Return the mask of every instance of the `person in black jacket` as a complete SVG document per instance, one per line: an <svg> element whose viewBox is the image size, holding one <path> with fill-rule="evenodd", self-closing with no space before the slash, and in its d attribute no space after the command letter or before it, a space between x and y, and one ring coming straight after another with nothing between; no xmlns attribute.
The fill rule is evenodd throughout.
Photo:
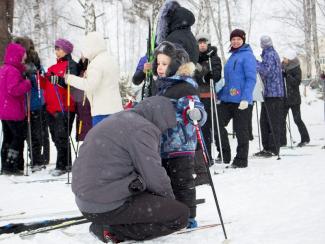
<svg viewBox="0 0 325 244"><path fill-rule="evenodd" d="M286 94L284 110L284 116L281 137L281 145L287 145L286 132L286 118L290 108L291 109L293 116L294 121L298 128L301 137L301 141L297 146L301 147L309 143L310 139L309 134L305 125L301 118L301 110L300 112L301 98L299 88L301 81L301 72L300 63L294 51L289 51L284 55L283 64L283 68Z"/></svg>
<svg viewBox="0 0 325 244"><path fill-rule="evenodd" d="M198 44L200 54L198 64L197 62L196 69L195 78L199 86L200 98L206 110L208 115L208 119L206 123L202 128L202 131L207 148L210 158L212 158L211 152L211 148L212 136L216 136L211 134L212 123L211 118L211 102L210 81L212 78L214 86L221 78L221 74L222 68L221 60L217 53L217 49L215 46L211 46L210 39L210 35L202 33L196 37ZM210 71L209 62L209 57L211 57L212 72ZM199 169L195 172L199 175L196 179L198 182L200 178ZM200 167L203 171L206 168ZM199 167L199 165L195 166Z"/></svg>
<svg viewBox="0 0 325 244"><path fill-rule="evenodd" d="M199 52L196 40L191 30L191 26L195 23L195 17L191 11L183 7L176 1L166 1L166 2L161 9L157 27L157 34L156 39L157 45L164 41L168 41L175 44L180 46L185 49L189 56L191 63L192 61L195 65L198 61L199 57Z"/></svg>

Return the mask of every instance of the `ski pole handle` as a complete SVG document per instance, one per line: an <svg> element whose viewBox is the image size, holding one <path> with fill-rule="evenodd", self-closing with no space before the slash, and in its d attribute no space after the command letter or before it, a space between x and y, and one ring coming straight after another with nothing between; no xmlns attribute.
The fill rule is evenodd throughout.
<svg viewBox="0 0 325 244"><path fill-rule="evenodd" d="M189 106L190 110L194 109L194 101L191 99L189 102ZM197 120L193 120L193 123L196 127L198 125L198 121Z"/></svg>

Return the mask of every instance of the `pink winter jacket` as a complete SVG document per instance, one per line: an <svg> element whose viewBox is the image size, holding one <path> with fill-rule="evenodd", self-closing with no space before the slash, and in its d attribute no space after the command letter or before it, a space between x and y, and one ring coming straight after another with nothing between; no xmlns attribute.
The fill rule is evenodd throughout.
<svg viewBox="0 0 325 244"><path fill-rule="evenodd" d="M20 121L25 119L26 113L25 94L31 89L31 85L30 81L23 79L22 74L24 70L24 66L21 62L25 53L25 50L21 45L12 43L7 46L6 51L4 58L4 65L0 69L0 120L5 120Z"/></svg>

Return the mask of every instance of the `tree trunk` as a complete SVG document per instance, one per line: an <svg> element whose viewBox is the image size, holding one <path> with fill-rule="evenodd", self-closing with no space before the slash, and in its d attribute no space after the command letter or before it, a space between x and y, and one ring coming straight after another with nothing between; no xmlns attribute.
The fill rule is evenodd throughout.
<svg viewBox="0 0 325 244"><path fill-rule="evenodd" d="M85 28L85 34L89 33L90 32L96 31L96 19L95 10L93 2L93 0L85 0L84 6L84 10Z"/></svg>
<svg viewBox="0 0 325 244"><path fill-rule="evenodd" d="M221 28L221 18L220 14L221 14L220 4L220 0L216 0L218 1L218 24L216 21L214 16L214 12L212 8L211 1L212 0L207 0L208 8L209 9L213 24L216 31L217 36L219 43L219 47L221 54L221 58L223 65L224 65L226 61L223 45L223 40Z"/></svg>
<svg viewBox="0 0 325 244"><path fill-rule="evenodd" d="M307 72L307 78L311 78L311 63L312 51L311 34L311 30L310 5L310 0L303 0L303 6L304 12L303 10L304 16L304 29L305 41L304 39L305 45L306 64Z"/></svg>
<svg viewBox="0 0 325 244"><path fill-rule="evenodd" d="M40 7L40 0L34 0L33 4L34 20L34 24L33 39L36 50L39 51L41 50L41 42L42 38L41 27L41 17L40 12L41 14Z"/></svg>
<svg viewBox="0 0 325 244"><path fill-rule="evenodd" d="M206 1L204 0L200 0L198 17L195 31L195 35L197 35L201 33L205 33L210 34L209 24L210 20L210 15L208 10Z"/></svg>
<svg viewBox="0 0 325 244"><path fill-rule="evenodd" d="M316 5L315 0L310 0L311 2L311 23L312 29L313 45L314 51L313 49L315 62L316 74L316 81L319 82L320 80L321 72L319 54L318 38L317 31L317 22Z"/></svg>
<svg viewBox="0 0 325 244"><path fill-rule="evenodd" d="M232 25L231 16L229 2L228 0L225 0L227 13L227 19L229 34L232 32ZM218 4L220 8L220 0L218 0L219 2Z"/></svg>
<svg viewBox="0 0 325 244"><path fill-rule="evenodd" d="M13 30L13 22L14 4L14 0L1 0L0 3L0 37L1 35L0 42L0 64L4 63L3 62L4 55L5 49L8 43L10 42L11 38L11 34Z"/></svg>
<svg viewBox="0 0 325 244"><path fill-rule="evenodd" d="M250 1L250 7L249 22L248 32L247 39L248 44L249 42L251 33L252 21L253 4L253 2L255 1L251 0Z"/></svg>

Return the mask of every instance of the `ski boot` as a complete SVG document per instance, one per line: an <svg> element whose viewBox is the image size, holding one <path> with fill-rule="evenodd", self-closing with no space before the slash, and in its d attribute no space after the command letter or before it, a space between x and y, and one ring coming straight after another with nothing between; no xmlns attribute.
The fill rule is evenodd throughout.
<svg viewBox="0 0 325 244"><path fill-rule="evenodd" d="M188 221L187 229L190 229L198 227L198 224L196 220L194 219L196 218L189 218Z"/></svg>
<svg viewBox="0 0 325 244"><path fill-rule="evenodd" d="M90 233L98 239L105 243L120 243L121 241L116 238L116 236L111 233L109 226L101 225L93 223L92 223L89 228Z"/></svg>

